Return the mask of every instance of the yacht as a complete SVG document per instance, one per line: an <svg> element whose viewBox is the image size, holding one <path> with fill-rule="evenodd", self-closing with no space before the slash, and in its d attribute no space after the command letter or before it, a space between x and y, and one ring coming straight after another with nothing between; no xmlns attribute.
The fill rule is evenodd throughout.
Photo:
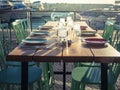
<svg viewBox="0 0 120 90"><path fill-rule="evenodd" d="M13 5L13 9L16 10L23 10L27 8L25 4L24 5L23 0L9 0L12 4Z"/></svg>
<svg viewBox="0 0 120 90"><path fill-rule="evenodd" d="M12 6L9 2L8 0L0 0L0 22L9 22L11 13Z"/></svg>

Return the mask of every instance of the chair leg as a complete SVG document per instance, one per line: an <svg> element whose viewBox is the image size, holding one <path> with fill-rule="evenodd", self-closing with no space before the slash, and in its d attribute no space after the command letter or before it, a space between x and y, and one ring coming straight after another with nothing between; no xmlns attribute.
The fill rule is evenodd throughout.
<svg viewBox="0 0 120 90"><path fill-rule="evenodd" d="M6 84L6 90L10 90L10 84Z"/></svg>
<svg viewBox="0 0 120 90"><path fill-rule="evenodd" d="M49 65L49 76L50 80L49 83L51 90L54 90L54 86L55 82L53 69L53 63L48 63Z"/></svg>
<svg viewBox="0 0 120 90"><path fill-rule="evenodd" d="M81 83L80 90L85 90L85 84L83 83Z"/></svg>
<svg viewBox="0 0 120 90"><path fill-rule="evenodd" d="M4 84L0 84L0 90L4 90Z"/></svg>
<svg viewBox="0 0 120 90"><path fill-rule="evenodd" d="M43 75L44 73L44 78L45 90L54 90L54 85L55 83L54 78L53 65L52 67L53 63L43 63L43 73L44 71Z"/></svg>
<svg viewBox="0 0 120 90"><path fill-rule="evenodd" d="M33 84L29 84L29 90L34 90Z"/></svg>
<svg viewBox="0 0 120 90"><path fill-rule="evenodd" d="M73 66L74 68L78 66L77 62L73 63Z"/></svg>
<svg viewBox="0 0 120 90"><path fill-rule="evenodd" d="M16 88L16 86L15 85L11 85L12 90L15 90Z"/></svg>
<svg viewBox="0 0 120 90"><path fill-rule="evenodd" d="M109 84L108 86L108 90L115 90L115 84Z"/></svg>
<svg viewBox="0 0 120 90"><path fill-rule="evenodd" d="M44 80L45 90L50 90L49 85L49 77L48 70L49 72L48 67L48 63L44 63L42 64L43 66L43 70Z"/></svg>
<svg viewBox="0 0 120 90"><path fill-rule="evenodd" d="M41 79L37 81L38 86L38 90L43 90L43 84L41 78L39 78Z"/></svg>
<svg viewBox="0 0 120 90"><path fill-rule="evenodd" d="M71 90L79 90L80 86L80 82L78 82L72 79L71 88Z"/></svg>
<svg viewBox="0 0 120 90"><path fill-rule="evenodd" d="M77 67L81 66L80 65L80 63L79 62L75 62L74 64L74 68Z"/></svg>

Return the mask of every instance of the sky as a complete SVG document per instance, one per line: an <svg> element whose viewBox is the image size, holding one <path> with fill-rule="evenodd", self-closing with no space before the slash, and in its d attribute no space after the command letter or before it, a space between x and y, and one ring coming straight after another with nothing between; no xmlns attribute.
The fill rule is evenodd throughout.
<svg viewBox="0 0 120 90"><path fill-rule="evenodd" d="M88 4L114 4L115 0L30 0L30 2L38 1L42 1L44 4L44 2L51 3L51 2L54 3L75 3Z"/></svg>

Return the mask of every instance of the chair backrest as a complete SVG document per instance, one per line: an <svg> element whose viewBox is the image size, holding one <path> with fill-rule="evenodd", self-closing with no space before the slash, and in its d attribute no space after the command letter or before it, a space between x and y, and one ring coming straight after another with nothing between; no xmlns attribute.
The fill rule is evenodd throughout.
<svg viewBox="0 0 120 90"><path fill-rule="evenodd" d="M12 28L13 30L18 43L18 44L22 42L21 41L25 38L26 38L26 37L23 26L22 25L20 21L14 21L12 24Z"/></svg>
<svg viewBox="0 0 120 90"><path fill-rule="evenodd" d="M6 62L5 48L4 50L2 42L0 39L0 66L5 66Z"/></svg>
<svg viewBox="0 0 120 90"><path fill-rule="evenodd" d="M10 26L6 23L2 23L4 24L0 24L0 39L2 44L3 44L6 54L8 54L9 51L12 50L13 46L12 48L12 43L11 30L9 27Z"/></svg>
<svg viewBox="0 0 120 90"><path fill-rule="evenodd" d="M116 83L117 80L119 76L120 72L120 64L119 63L116 63L112 64L110 71L111 69L112 72L113 77L114 75L114 82Z"/></svg>
<svg viewBox="0 0 120 90"><path fill-rule="evenodd" d="M114 36L113 34L111 45L115 48L120 52L120 30L115 30L114 32Z"/></svg>
<svg viewBox="0 0 120 90"><path fill-rule="evenodd" d="M120 53L120 30L115 30L113 36L112 35L112 40L111 44L115 49L116 47L116 51L117 49ZM120 64L118 63L112 63L112 68L111 66L112 73L114 77L114 81L116 82L118 77L120 73Z"/></svg>
<svg viewBox="0 0 120 90"><path fill-rule="evenodd" d="M107 20L105 24L105 27L103 32L102 37L108 40L109 42L110 43L111 43L112 37L114 31L114 27L115 21L113 20Z"/></svg>
<svg viewBox="0 0 120 90"><path fill-rule="evenodd" d="M25 18L26 19L19 19L15 20L21 23L21 26L24 30L25 37L26 35L27 37L30 32L29 26L30 28L29 24L30 26L29 20Z"/></svg>
<svg viewBox="0 0 120 90"><path fill-rule="evenodd" d="M24 29L27 31L27 28L28 30L30 23L29 25L29 20L27 19L21 19L23 24Z"/></svg>

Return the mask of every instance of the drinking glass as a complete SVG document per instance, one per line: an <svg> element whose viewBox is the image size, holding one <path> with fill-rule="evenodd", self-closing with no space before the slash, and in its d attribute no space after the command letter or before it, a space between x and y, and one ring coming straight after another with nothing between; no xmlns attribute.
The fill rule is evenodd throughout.
<svg viewBox="0 0 120 90"><path fill-rule="evenodd" d="M66 26L65 18L60 18L60 23L64 24L62 25L65 26Z"/></svg>
<svg viewBox="0 0 120 90"><path fill-rule="evenodd" d="M75 40L79 40L81 36L81 32L80 25L78 24L74 24L73 29L73 39Z"/></svg>
<svg viewBox="0 0 120 90"><path fill-rule="evenodd" d="M67 21L72 20L72 17L68 16L67 19Z"/></svg>
<svg viewBox="0 0 120 90"><path fill-rule="evenodd" d="M57 31L57 36L58 44L63 45L67 47L68 47L68 32L67 27L59 27Z"/></svg>
<svg viewBox="0 0 120 90"><path fill-rule="evenodd" d="M67 27L72 28L73 28L73 20L71 19L67 19Z"/></svg>

